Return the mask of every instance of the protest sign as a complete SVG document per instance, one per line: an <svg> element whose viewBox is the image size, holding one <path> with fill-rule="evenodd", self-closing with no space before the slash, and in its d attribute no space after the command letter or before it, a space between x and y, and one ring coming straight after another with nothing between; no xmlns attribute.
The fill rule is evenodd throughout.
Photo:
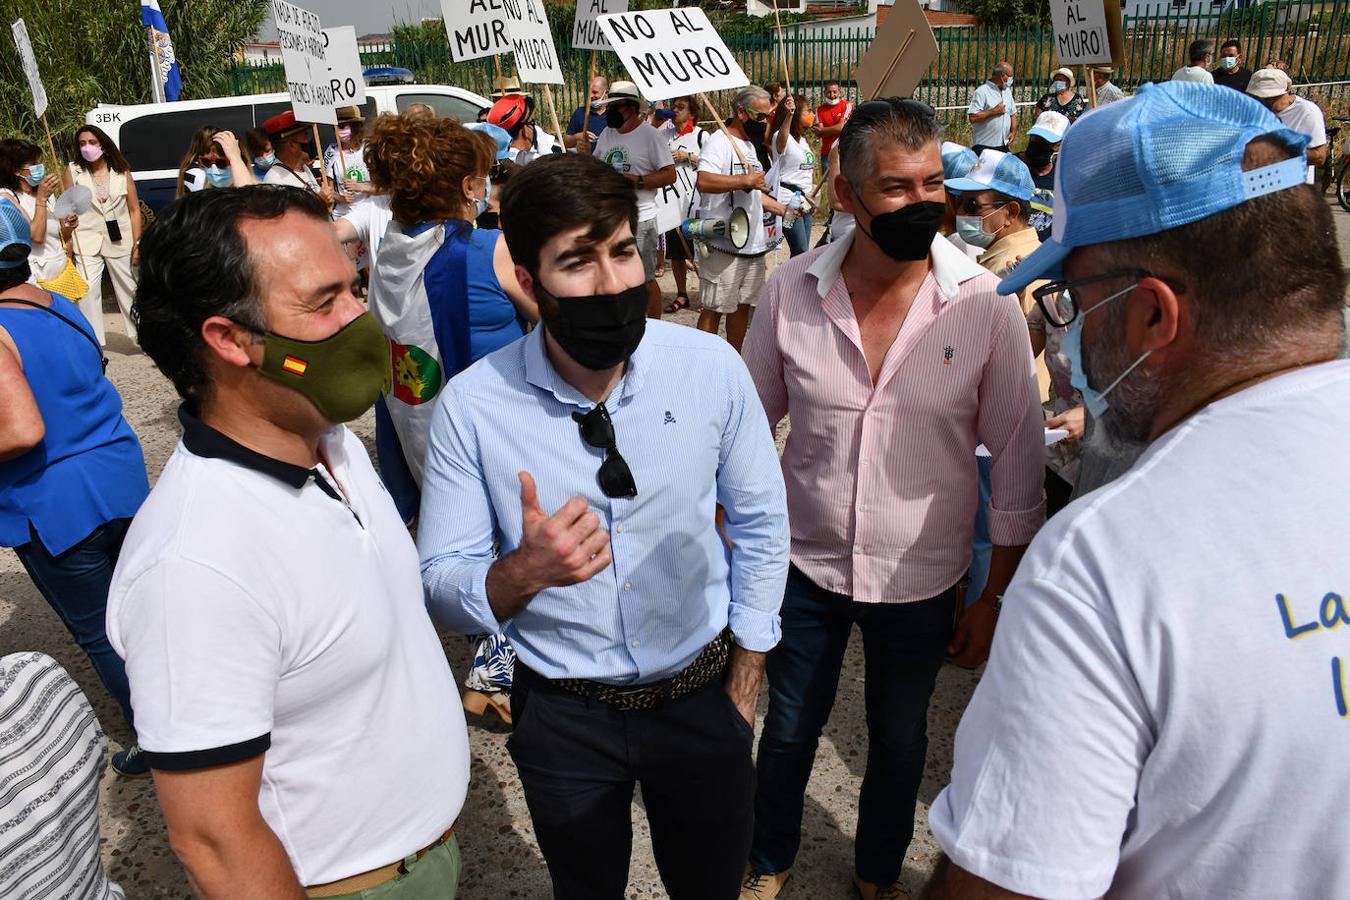
<svg viewBox="0 0 1350 900"><path fill-rule="evenodd" d="M12 31L21 61L21 65L29 85L33 100L35 114L39 119L44 115L48 105L48 100L38 67L24 20L20 18L12 24Z"/></svg>
<svg viewBox="0 0 1350 900"><path fill-rule="evenodd" d="M334 96L334 105L338 107L353 105L360 106L366 102L364 71L360 58L355 27L343 26L323 30L326 41L325 52L329 84Z"/></svg>
<svg viewBox="0 0 1350 900"><path fill-rule="evenodd" d="M858 63L855 76L861 101L888 96L911 97L938 53L938 45L924 13L916 0L896 0L887 18L877 31L871 46Z"/></svg>
<svg viewBox="0 0 1350 900"><path fill-rule="evenodd" d="M1053 25L1056 54L1064 66L1080 65L1109 64L1115 59L1123 58L1120 6L1118 0L1051 0L1050 5Z"/></svg>
<svg viewBox="0 0 1350 900"><path fill-rule="evenodd" d="M656 191L655 200L657 211L656 220L658 232L664 233L676 228L692 214L691 206L696 193L696 171L684 166L676 166L677 179L674 183Z"/></svg>
<svg viewBox="0 0 1350 900"><path fill-rule="evenodd" d="M506 0L441 0L441 7L453 61L459 62L511 52L504 8Z"/></svg>
<svg viewBox="0 0 1350 900"><path fill-rule="evenodd" d="M628 8L628 0L577 0L572 45L575 49L609 50L610 46L597 20L600 15L626 12Z"/></svg>
<svg viewBox="0 0 1350 900"><path fill-rule="evenodd" d="M336 125L334 93L328 77L328 65L325 58L326 40L318 15L283 0L272 0L273 17L278 32L288 92L291 97L293 111L298 121Z"/></svg>
<svg viewBox="0 0 1350 900"><path fill-rule="evenodd" d="M603 15L597 19L606 37L645 98L652 101L669 99L673 97L742 87L749 84L749 80L701 8L688 7Z"/></svg>
<svg viewBox="0 0 1350 900"><path fill-rule="evenodd" d="M518 74L522 83L561 84L565 83L542 0L502 0L507 24L507 29Z"/></svg>

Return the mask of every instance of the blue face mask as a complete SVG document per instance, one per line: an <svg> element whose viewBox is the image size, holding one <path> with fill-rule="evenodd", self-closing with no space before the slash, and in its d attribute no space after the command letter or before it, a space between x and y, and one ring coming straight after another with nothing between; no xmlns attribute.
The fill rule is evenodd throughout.
<svg viewBox="0 0 1350 900"><path fill-rule="evenodd" d="M1052 82L1051 88L1052 92L1057 93L1061 92L1067 89L1067 83L1058 79L1057 81Z"/></svg>
<svg viewBox="0 0 1350 900"><path fill-rule="evenodd" d="M485 178L486 184L485 194L483 198L475 201L476 205L476 212L475 217L480 216L487 211L491 197L492 184L490 178Z"/></svg>
<svg viewBox="0 0 1350 900"><path fill-rule="evenodd" d="M984 219L994 214L997 210L982 216L968 216L964 215L955 217L955 225L958 234L964 242L971 246L982 248L988 248L994 243L996 235L985 231L983 226Z"/></svg>
<svg viewBox="0 0 1350 900"><path fill-rule="evenodd" d="M1153 352L1148 350L1138 358L1105 389L1098 391L1090 386L1081 357L1081 340L1084 320L1088 313L1131 292L1137 285L1131 286L1080 312L1076 319L1069 325L1062 340L1060 350L1071 363L1071 385L1082 394L1087 411L1097 420L1110 407L1105 397Z"/></svg>
<svg viewBox="0 0 1350 900"><path fill-rule="evenodd" d="M222 188L231 186L233 182L233 175L231 169L212 166L208 166L205 170L205 175L209 183L216 188Z"/></svg>
<svg viewBox="0 0 1350 900"><path fill-rule="evenodd" d="M31 187L37 187L41 182L45 176L45 166L40 163L34 163L29 166L29 173L23 177Z"/></svg>
<svg viewBox="0 0 1350 900"><path fill-rule="evenodd" d="M255 157L254 160L255 165L262 168L269 168L276 164L277 159L274 153L263 156Z"/></svg>
<svg viewBox="0 0 1350 900"><path fill-rule="evenodd" d="M1231 70L1236 68L1238 64L1236 57L1223 56L1221 60L1222 69Z"/></svg>

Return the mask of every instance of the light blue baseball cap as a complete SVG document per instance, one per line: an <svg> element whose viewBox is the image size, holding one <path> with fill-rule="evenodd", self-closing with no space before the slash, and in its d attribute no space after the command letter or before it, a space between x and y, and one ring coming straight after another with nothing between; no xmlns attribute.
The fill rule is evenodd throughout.
<svg viewBox="0 0 1350 900"><path fill-rule="evenodd" d="M978 158L972 149L956 142L943 142L940 149L944 175L944 179L949 180L960 178L964 176L976 165Z"/></svg>
<svg viewBox="0 0 1350 900"><path fill-rule="evenodd" d="M499 126L485 122L471 123L463 126L471 130L483 131L493 138L496 144L496 160L507 158L511 140L510 134Z"/></svg>
<svg viewBox="0 0 1350 900"><path fill-rule="evenodd" d="M7 251L15 245L22 245L31 252L31 234L29 222L21 210L9 200L0 200L0 253ZM13 254L19 258L7 260L0 259L0 268L8 269L17 267L27 262L28 254Z"/></svg>
<svg viewBox="0 0 1350 900"><path fill-rule="evenodd" d="M1080 118L1066 134L1055 174L1054 209L1051 236L998 285L999 294L1013 294L1040 279L1061 280L1063 262L1074 248L1159 233L1206 218L1260 196L1305 183L1307 137L1284 126L1269 110L1243 93L1220 86L1171 81L1145 85L1131 98L1098 108ZM1245 172L1241 163L1248 142L1266 135L1299 152L1293 159Z"/></svg>
<svg viewBox="0 0 1350 900"><path fill-rule="evenodd" d="M1035 186L1030 171L1022 160L1012 154L986 148L980 155L975 166L962 177L945 180L946 189L953 192L978 192L992 190L1020 200L1030 200L1035 190Z"/></svg>

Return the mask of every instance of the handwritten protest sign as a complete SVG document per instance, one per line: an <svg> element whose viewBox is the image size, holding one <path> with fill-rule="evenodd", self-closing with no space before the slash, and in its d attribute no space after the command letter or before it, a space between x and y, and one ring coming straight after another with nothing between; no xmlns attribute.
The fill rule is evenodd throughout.
<svg viewBox="0 0 1350 900"><path fill-rule="evenodd" d="M1107 64L1122 56L1120 48L1122 43L1120 6L1118 0L1051 0L1050 4L1057 57L1065 66Z"/></svg>
<svg viewBox="0 0 1350 900"><path fill-rule="evenodd" d="M48 100L24 20L20 18L12 24L12 32L20 57L21 65L29 85L33 100L35 116L42 118L48 106Z"/></svg>
<svg viewBox="0 0 1350 900"><path fill-rule="evenodd" d="M517 70L522 82L545 84L561 84L565 83L542 0L502 0L507 23L507 29Z"/></svg>
<svg viewBox="0 0 1350 900"><path fill-rule="evenodd" d="M334 93L329 81L325 50L326 40L318 15L283 0L272 0L273 17L278 32L287 86L296 120L301 121L336 125Z"/></svg>
<svg viewBox="0 0 1350 900"><path fill-rule="evenodd" d="M700 7L632 12L599 16L598 21L610 44L619 56L644 97L653 101L697 93L738 88L748 85L749 80Z"/></svg>
<svg viewBox="0 0 1350 900"><path fill-rule="evenodd" d="M441 0L441 7L453 61L459 62L511 52L505 13L505 0Z"/></svg>
<svg viewBox="0 0 1350 900"><path fill-rule="evenodd" d="M609 50L610 46L597 20L600 15L622 13L628 11L628 0L577 0L572 45L575 49Z"/></svg>
<svg viewBox="0 0 1350 900"><path fill-rule="evenodd" d="M323 32L327 42L325 51L329 85L333 93L335 106L363 105L366 101L365 84L355 28L350 25L327 29Z"/></svg>

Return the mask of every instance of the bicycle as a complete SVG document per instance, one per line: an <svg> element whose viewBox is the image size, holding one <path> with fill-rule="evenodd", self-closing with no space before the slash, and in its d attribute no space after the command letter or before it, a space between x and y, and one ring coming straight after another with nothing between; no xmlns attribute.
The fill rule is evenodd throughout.
<svg viewBox="0 0 1350 900"><path fill-rule="evenodd" d="M1345 211L1350 212L1350 181L1345 174L1350 166L1350 149L1346 148L1340 136L1342 129L1339 124L1327 128L1328 147L1327 160L1322 166L1321 178L1319 180L1323 193L1329 188L1334 187L1337 201ZM1332 117L1333 122L1350 125L1350 117Z"/></svg>

